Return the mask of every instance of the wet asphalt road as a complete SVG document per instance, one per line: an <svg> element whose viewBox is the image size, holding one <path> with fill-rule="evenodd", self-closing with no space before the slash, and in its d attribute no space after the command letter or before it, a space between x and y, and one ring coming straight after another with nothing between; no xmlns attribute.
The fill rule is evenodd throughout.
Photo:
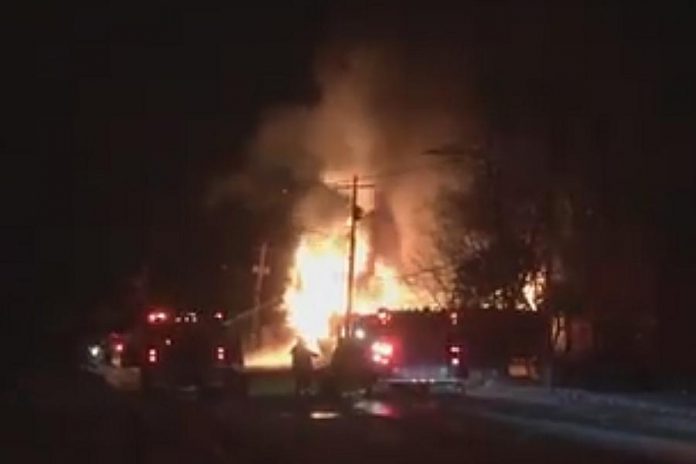
<svg viewBox="0 0 696 464"><path fill-rule="evenodd" d="M142 462L192 462L192 456L198 462L222 463L227 462L260 463L282 462L313 463L337 462L354 463L462 463L503 463L536 462L591 463L656 462L623 452L604 450L504 425L478 417L479 406L464 399L450 399L407 396L389 397L378 400L347 401L341 404L317 400L295 401L289 398L258 398L244 401L232 399L212 401L193 398L161 398L141 406L141 438L138 459Z"/></svg>
<svg viewBox="0 0 696 464"><path fill-rule="evenodd" d="M467 398L388 395L380 399L333 402L311 399L299 401L287 396L267 396L247 398L201 398L194 393L179 393L147 398L137 393L117 392L90 377L81 376L81 380L65 379L50 387L44 379L33 395L9 399L12 430L4 439L3 453L9 453L3 462L102 463L361 463L546 463L637 463L658 462L624 451L612 451L535 432L523 427L506 425L480 417L485 405Z"/></svg>

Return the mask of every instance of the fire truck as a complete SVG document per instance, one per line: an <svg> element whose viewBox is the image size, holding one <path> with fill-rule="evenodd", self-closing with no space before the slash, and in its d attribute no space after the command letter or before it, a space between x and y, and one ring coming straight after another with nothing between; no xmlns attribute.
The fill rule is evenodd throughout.
<svg viewBox="0 0 696 464"><path fill-rule="evenodd" d="M352 336L339 344L332 361L332 373L336 382L358 384L366 388L369 394L376 385L410 387L416 387L419 391L426 392L433 386L450 387L455 391L461 392L468 373L467 345L459 330L456 313L430 310L390 310L382 308L376 314L357 317L353 325Z"/></svg>
<svg viewBox="0 0 696 464"><path fill-rule="evenodd" d="M223 312L205 313L190 311L176 311L166 308L152 308L146 314L145 318L129 332L117 340L114 348L120 355L120 365L125 366L135 366L140 368L140 382L143 390L150 392L157 389L186 386L193 386L206 391L225 388L243 392L243 359L240 338L230 331L224 324Z"/></svg>

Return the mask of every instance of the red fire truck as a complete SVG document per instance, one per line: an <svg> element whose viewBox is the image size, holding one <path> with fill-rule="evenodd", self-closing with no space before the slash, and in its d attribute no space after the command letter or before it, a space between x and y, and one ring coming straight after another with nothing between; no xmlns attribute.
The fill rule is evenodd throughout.
<svg viewBox="0 0 696 464"><path fill-rule="evenodd" d="M461 392L468 373L467 345L459 332L455 313L444 311L418 310L393 310L381 309L374 315L360 316L353 324L352 337L338 346L332 362L332 374L344 384L346 379L356 380L370 391L375 384L391 386L412 386L426 392L433 386L447 386Z"/></svg>
<svg viewBox="0 0 696 464"><path fill-rule="evenodd" d="M166 308L151 308L145 316L143 321L131 331L117 341L116 350L121 353L122 365L139 366L142 389L149 392L154 389L181 386L194 386L200 389L227 388L243 388L243 359L240 338L234 334L224 325L222 312L204 313L189 311L176 311Z"/></svg>

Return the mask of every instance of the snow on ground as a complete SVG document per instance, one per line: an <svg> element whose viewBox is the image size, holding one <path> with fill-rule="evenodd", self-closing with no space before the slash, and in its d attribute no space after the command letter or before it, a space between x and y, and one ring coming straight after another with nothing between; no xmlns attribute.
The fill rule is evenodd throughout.
<svg viewBox="0 0 696 464"><path fill-rule="evenodd" d="M588 442L608 448L627 451L643 458L657 459L662 462L687 463L696 462L696 446L690 441L672 439L628 432L620 430L594 427L583 424L564 422L559 422L555 420L537 419L525 417L519 417L491 412L487 412L480 415L497 421L533 430L582 442Z"/></svg>
<svg viewBox="0 0 696 464"><path fill-rule="evenodd" d="M475 399L487 400L497 407L479 412L484 416L515 425L523 426L542 432L565 436L569 438L593 442L602 445L634 450L645 455L663 456L668 460L696 462L696 405L692 396L677 393L663 392L636 394L602 393L566 388L549 388L537 385L519 385L499 379L488 379L467 388L467 395Z"/></svg>
<svg viewBox="0 0 696 464"><path fill-rule="evenodd" d="M550 388L538 385L517 385L503 381L489 380L476 386L471 387L466 391L473 397L508 400L518 402L551 406L561 406L565 405L578 406L601 406L611 408L629 410L639 413L653 414L671 416L681 419L686 422L692 422L696 428L696 402L692 396L673 392L634 394L601 393L578 389L562 388Z"/></svg>

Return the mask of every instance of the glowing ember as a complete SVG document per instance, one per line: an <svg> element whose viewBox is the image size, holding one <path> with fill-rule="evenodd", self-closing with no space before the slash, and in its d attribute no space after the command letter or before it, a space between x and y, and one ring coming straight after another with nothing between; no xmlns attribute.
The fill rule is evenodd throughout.
<svg viewBox="0 0 696 464"><path fill-rule="evenodd" d="M522 290L523 295L528 306L531 311L538 311L539 304L542 304L546 285L546 277L545 270L543 269L535 273L531 273L527 276L525 284Z"/></svg>

